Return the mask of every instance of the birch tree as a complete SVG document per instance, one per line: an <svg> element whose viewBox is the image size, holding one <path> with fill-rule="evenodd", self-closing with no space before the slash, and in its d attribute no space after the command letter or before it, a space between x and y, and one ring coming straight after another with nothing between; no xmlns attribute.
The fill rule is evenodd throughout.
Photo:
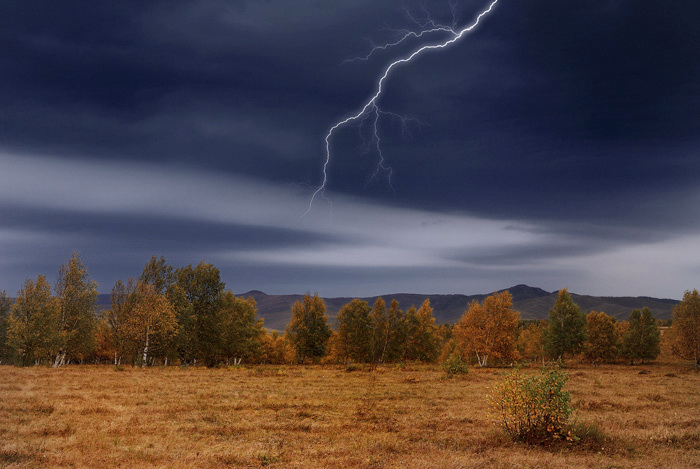
<svg viewBox="0 0 700 469"><path fill-rule="evenodd" d="M697 290L685 291L682 301L674 307L673 311L671 333L674 354L682 358L693 360L696 368L700 368L700 295Z"/></svg>
<svg viewBox="0 0 700 469"><path fill-rule="evenodd" d="M516 342L519 313L512 309L512 297L507 290L487 297L481 305L478 301L473 301L456 326L454 332L456 338L465 356L476 356L479 366L483 367L497 360L512 360L517 358Z"/></svg>
<svg viewBox="0 0 700 469"><path fill-rule="evenodd" d="M618 354L618 349L620 338L615 318L612 317L602 312L591 311L586 317L587 323L587 340L584 345L584 354L585 358L591 361L594 365L600 361L613 360Z"/></svg>
<svg viewBox="0 0 700 469"><path fill-rule="evenodd" d="M221 296L220 305L218 309L218 321L220 333L219 344L219 352L223 360L229 365L233 359L234 364L240 364L243 359L251 360L261 354L262 340L265 333L263 326L263 320L257 317L256 301L252 298L245 299L236 297L232 292L226 291Z"/></svg>
<svg viewBox="0 0 700 469"><path fill-rule="evenodd" d="M43 275L39 275L35 282L28 278L23 287L18 293L17 299L12 306L8 320L8 345L14 351L18 364L25 365L38 364L42 362L50 362L61 347L61 314L59 302L51 293L51 286Z"/></svg>
<svg viewBox="0 0 700 469"><path fill-rule="evenodd" d="M292 314L291 319L286 329L286 335L289 342L295 351L297 358L302 364L306 358L316 359L325 355L328 341L331 335L331 330L328 324L325 302L316 294L312 297L307 293L301 301L296 301L292 306Z"/></svg>
<svg viewBox="0 0 700 469"><path fill-rule="evenodd" d="M127 303L126 318L124 328L126 335L136 346L139 354L138 359L142 366L151 364L153 358L157 358L158 354L162 352L168 342L177 333L177 323L174 308L165 296L157 293L152 285L139 282Z"/></svg>
<svg viewBox="0 0 700 469"><path fill-rule="evenodd" d="M629 317L627 330L622 337L622 356L627 357L632 364L636 359L640 359L642 363L646 360L654 360L660 353L660 330L648 307L644 307L641 311L637 309L633 310Z"/></svg>
<svg viewBox="0 0 700 469"><path fill-rule="evenodd" d="M59 367L71 359L81 360L93 353L95 346L95 333L97 322L95 311L96 302L98 294L96 282L89 279L87 270L77 252L73 253L67 264L61 265L55 286L55 290L61 312L60 321L61 347L54 360L54 367Z"/></svg>
<svg viewBox="0 0 700 469"><path fill-rule="evenodd" d="M149 284L153 286L155 292L160 295L165 295L168 289L176 280L174 269L165 260L163 256L158 257L154 255L146 264L139 279L139 281L145 284Z"/></svg>
<svg viewBox="0 0 700 469"><path fill-rule="evenodd" d="M177 309L178 323L180 327L180 333L177 341L182 361L188 362L193 358L204 360L207 365L213 366L216 362L219 333L217 322L217 309L226 284L221 281L219 269L203 261L194 268L190 265L177 269L175 273L176 283L170 289L169 297L172 303Z"/></svg>
<svg viewBox="0 0 700 469"><path fill-rule="evenodd" d="M567 355L574 355L582 351L584 343L586 339L586 317L580 310L579 306L574 302L566 288L559 291L554 307L550 310L547 329L545 330L544 339L545 352L551 358L558 359L562 359Z"/></svg>
<svg viewBox="0 0 700 469"><path fill-rule="evenodd" d="M371 310L367 302L356 298L341 308L337 317L337 334L336 343L337 353L345 364L349 359L359 362L363 362L370 361L372 357L372 325L370 319L370 314Z"/></svg>
<svg viewBox="0 0 700 469"><path fill-rule="evenodd" d="M387 315L386 325L382 355L382 360L386 362L395 362L403 359L405 355L407 338L407 324L405 316L403 312L400 308L397 299L392 299Z"/></svg>
<svg viewBox="0 0 700 469"><path fill-rule="evenodd" d="M370 349L370 360L372 363L383 362L386 348L386 340L388 329L388 321L385 302L380 296L375 302L369 315L369 319L371 332Z"/></svg>
<svg viewBox="0 0 700 469"><path fill-rule="evenodd" d="M106 313L106 318L112 338L114 349L113 364L118 367L130 352L129 345L130 345L127 325L129 310L129 302L136 288L135 280L131 277L125 285L121 279L117 281L112 289L110 300L111 300L111 308Z"/></svg>
<svg viewBox="0 0 700 469"><path fill-rule="evenodd" d="M418 360L428 362L433 362L438 358L439 352L439 339L432 308L430 305L430 300L426 298L420 308L417 310L412 306L406 314L407 340L405 358L411 360Z"/></svg>
<svg viewBox="0 0 700 469"><path fill-rule="evenodd" d="M0 292L0 364L1 364L9 360L12 356L11 349L8 345L7 341L8 339L7 332L9 325L9 316L12 304L12 302L4 290Z"/></svg>
<svg viewBox="0 0 700 469"><path fill-rule="evenodd" d="M547 325L546 321L541 320L528 324L525 328L521 330L518 338L517 345L518 351L521 357L532 361L542 361L544 366L545 354L543 340L543 335Z"/></svg>

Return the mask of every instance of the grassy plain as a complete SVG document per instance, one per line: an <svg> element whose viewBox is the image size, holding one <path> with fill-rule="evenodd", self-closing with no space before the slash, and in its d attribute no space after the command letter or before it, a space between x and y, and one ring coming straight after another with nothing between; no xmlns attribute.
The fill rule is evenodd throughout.
<svg viewBox="0 0 700 469"><path fill-rule="evenodd" d="M612 365L604 366L574 365L568 368L570 392L578 421L595 425L606 437L589 444L541 448L508 442L497 430L487 402L491 389L508 369L474 369L464 378L446 379L436 366L379 367L375 370L347 372L343 367L262 366L225 369L183 368L178 367L116 370L107 366L69 366L61 369L0 367L0 467L332 467L497 468L534 467L545 468L574 467L616 468L637 467L700 467L700 375L686 364L660 363L641 366Z"/></svg>

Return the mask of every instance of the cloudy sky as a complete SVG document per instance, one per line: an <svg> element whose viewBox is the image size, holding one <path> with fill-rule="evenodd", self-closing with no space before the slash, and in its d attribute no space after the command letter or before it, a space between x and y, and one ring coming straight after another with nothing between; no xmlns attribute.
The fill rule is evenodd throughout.
<svg viewBox="0 0 700 469"><path fill-rule="evenodd" d="M384 84L377 127L386 169L379 170L371 115L338 128L331 137L326 195L308 202L322 181L326 134L334 124L358 112L377 89L377 80L389 64L421 46L450 39L445 32L435 32L368 55L374 47L438 25L462 30L489 4L481 0L424 0L256 0L19 2L0 2L0 288L14 295L26 278L44 274L51 278L76 249L104 293L119 279L137 275L151 255L162 255L174 266L213 262L230 290L351 296L393 293L482 293L523 283L554 291L565 286L580 294L681 297L684 290L700 287L700 2L693 0L500 0L479 26L449 47L423 54L394 68Z"/></svg>

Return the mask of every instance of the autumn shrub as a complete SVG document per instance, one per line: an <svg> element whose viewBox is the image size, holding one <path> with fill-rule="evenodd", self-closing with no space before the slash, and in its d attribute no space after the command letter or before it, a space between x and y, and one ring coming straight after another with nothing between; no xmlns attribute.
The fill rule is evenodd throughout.
<svg viewBox="0 0 700 469"><path fill-rule="evenodd" d="M518 370L511 373L501 382L496 385L493 391L491 404L497 415L499 425L512 439L530 444L546 444L559 440L572 440L572 435L568 420L573 410L570 404L570 394L562 389L569 377L558 368L543 368L539 374L527 375Z"/></svg>
<svg viewBox="0 0 700 469"><path fill-rule="evenodd" d="M461 375L465 375L469 372L468 368L467 363L463 361L462 357L456 353L452 353L441 365L442 370L450 377Z"/></svg>

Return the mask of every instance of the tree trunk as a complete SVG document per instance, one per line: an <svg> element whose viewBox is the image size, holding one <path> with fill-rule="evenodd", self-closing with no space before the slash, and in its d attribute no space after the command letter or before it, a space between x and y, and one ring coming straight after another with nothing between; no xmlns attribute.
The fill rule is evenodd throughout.
<svg viewBox="0 0 700 469"><path fill-rule="evenodd" d="M387 349L390 336L390 333L389 324L387 321L385 339L380 358L380 363L384 363L385 354Z"/></svg>
<svg viewBox="0 0 700 469"><path fill-rule="evenodd" d="M147 359L149 344L149 336L147 333L145 343L143 350L142 363L142 367L145 367L147 363Z"/></svg>
<svg viewBox="0 0 700 469"><path fill-rule="evenodd" d="M53 368L57 368L63 366L65 363L66 353L62 351L59 351L55 359L53 366Z"/></svg>

